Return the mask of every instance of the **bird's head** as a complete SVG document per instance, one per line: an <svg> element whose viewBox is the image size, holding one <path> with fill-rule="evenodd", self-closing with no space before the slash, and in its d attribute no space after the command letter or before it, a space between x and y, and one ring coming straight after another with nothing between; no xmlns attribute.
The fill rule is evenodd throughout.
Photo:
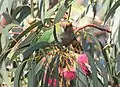
<svg viewBox="0 0 120 87"><path fill-rule="evenodd" d="M64 30L66 33L68 31L72 31L72 23L68 21L62 21L60 24L60 25Z"/></svg>

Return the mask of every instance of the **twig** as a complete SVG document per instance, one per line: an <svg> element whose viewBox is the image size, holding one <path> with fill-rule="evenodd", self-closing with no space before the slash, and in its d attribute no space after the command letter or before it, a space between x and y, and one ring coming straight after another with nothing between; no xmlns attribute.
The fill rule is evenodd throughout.
<svg viewBox="0 0 120 87"><path fill-rule="evenodd" d="M71 9L72 5L70 5L68 16L68 20L69 20L71 12Z"/></svg>
<svg viewBox="0 0 120 87"><path fill-rule="evenodd" d="M18 35L22 33L23 32L12 32L9 34L14 34Z"/></svg>
<svg viewBox="0 0 120 87"><path fill-rule="evenodd" d="M76 33L81 30L82 30L87 27L93 27L99 30L104 31L110 33L112 32L108 29L101 27L98 26L94 24L88 24L82 27L76 28L74 32L75 33Z"/></svg>

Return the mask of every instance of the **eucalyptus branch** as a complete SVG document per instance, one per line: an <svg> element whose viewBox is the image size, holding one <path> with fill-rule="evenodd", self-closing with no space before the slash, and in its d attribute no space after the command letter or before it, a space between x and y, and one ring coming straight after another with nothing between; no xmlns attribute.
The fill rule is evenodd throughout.
<svg viewBox="0 0 120 87"><path fill-rule="evenodd" d="M110 33L112 32L108 29L101 27L98 26L94 24L88 24L82 27L79 27L75 29L74 33L78 33L77 32L84 29L88 27L92 27L97 29L103 31Z"/></svg>

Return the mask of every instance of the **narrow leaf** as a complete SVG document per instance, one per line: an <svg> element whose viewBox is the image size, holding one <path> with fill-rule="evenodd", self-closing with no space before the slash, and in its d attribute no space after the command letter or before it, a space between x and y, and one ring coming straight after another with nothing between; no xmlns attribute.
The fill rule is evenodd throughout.
<svg viewBox="0 0 120 87"><path fill-rule="evenodd" d="M23 53L24 60L28 58L33 52L39 49L44 49L46 47L50 46L49 43L45 42L42 42L38 43L30 47L24 52Z"/></svg>
<svg viewBox="0 0 120 87"><path fill-rule="evenodd" d="M23 62L23 63L19 65L15 72L14 83L14 87L20 87L20 78L23 72L23 70L26 64L26 62Z"/></svg>
<svg viewBox="0 0 120 87"><path fill-rule="evenodd" d="M55 86L59 87L59 72L58 74L59 70L58 72L59 64L59 60L60 62L59 58L60 56L59 54L56 58L56 64L55 73L55 77L57 81L57 85Z"/></svg>
<svg viewBox="0 0 120 87"><path fill-rule="evenodd" d="M97 71L96 66L93 59L90 55L89 53L86 53L89 59L89 62L91 67L92 73L91 74L93 82L93 87L97 87L98 83L97 75Z"/></svg>
<svg viewBox="0 0 120 87"><path fill-rule="evenodd" d="M66 6L65 3L62 3L57 13L55 18L54 23L55 24L60 21L60 20L63 16L65 12L66 12L69 7L70 6Z"/></svg>
<svg viewBox="0 0 120 87"><path fill-rule="evenodd" d="M28 87L35 87L36 83L36 77L35 73L36 61L32 60L28 62L29 67L28 78Z"/></svg>
<svg viewBox="0 0 120 87"><path fill-rule="evenodd" d="M55 58L54 56L49 65L49 67L47 70L46 75L45 78L46 76L45 81L45 87L48 87L48 81L50 78L50 74L55 62L56 58L58 55L55 55Z"/></svg>
<svg viewBox="0 0 120 87"><path fill-rule="evenodd" d="M105 23L107 21L110 16L114 14L116 10L120 5L120 0L118 0L109 11L107 14L107 16L105 18Z"/></svg>

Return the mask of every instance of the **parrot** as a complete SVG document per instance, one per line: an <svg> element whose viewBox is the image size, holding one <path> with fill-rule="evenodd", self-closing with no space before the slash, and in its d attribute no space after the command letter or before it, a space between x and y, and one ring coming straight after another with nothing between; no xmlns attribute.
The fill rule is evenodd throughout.
<svg viewBox="0 0 120 87"><path fill-rule="evenodd" d="M55 24L53 31L54 38L58 45L59 43L60 46L64 46L67 47L71 45L73 49L76 53L80 53L83 49L80 43L76 38L75 34L74 33L73 26L71 22L64 20L66 21L57 22L59 23Z"/></svg>
<svg viewBox="0 0 120 87"><path fill-rule="evenodd" d="M57 23L56 23L54 27L54 37L57 43L61 45L62 46L67 46L71 44L75 38L75 36L73 30L72 23L71 23L68 21L62 21Z"/></svg>

